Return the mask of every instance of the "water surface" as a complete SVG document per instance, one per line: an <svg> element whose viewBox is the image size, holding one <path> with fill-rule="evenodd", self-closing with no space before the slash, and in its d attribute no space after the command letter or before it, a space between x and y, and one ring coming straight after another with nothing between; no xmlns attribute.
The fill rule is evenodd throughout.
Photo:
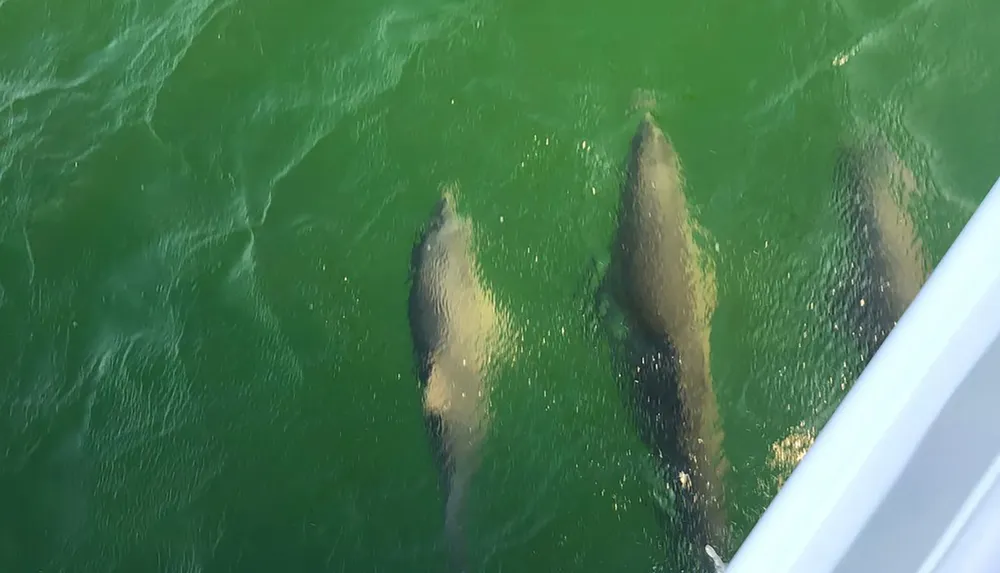
<svg viewBox="0 0 1000 573"><path fill-rule="evenodd" d="M351 3L308 0L0 0L0 569L13 572L440 571L445 562L441 499L423 426L406 316L409 251L443 184L458 186L463 211L475 220L482 273L523 333L516 362L494 381L492 432L471 500L472 550L482 571L660 571L674 540L657 525L647 459L617 395L616 367L591 309L596 269L607 257L623 160L636 119L635 101L650 105L681 154L690 202L715 263L719 302L712 329L712 366L732 469L726 485L733 527L732 555L794 465L798 451L827 419L862 366L825 297L843 266L844 231L831 202L832 173L839 140L858 125L881 129L923 186L914 217L931 263L938 262L997 175L1000 78L995 61L1000 6L990 0L622 1L375 0Z"/></svg>

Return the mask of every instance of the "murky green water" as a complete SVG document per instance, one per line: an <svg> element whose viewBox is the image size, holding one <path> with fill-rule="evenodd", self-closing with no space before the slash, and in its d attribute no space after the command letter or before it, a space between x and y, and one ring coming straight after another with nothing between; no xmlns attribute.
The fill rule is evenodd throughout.
<svg viewBox="0 0 1000 573"><path fill-rule="evenodd" d="M730 557L791 469L771 444L821 427L861 366L821 304L842 261L832 255L843 236L829 197L837 141L856 123L881 128L922 183L917 226L932 262L938 261L997 175L999 5L991 0L678 1L373 0L353 3L298 0L0 0L0 570L14 572L441 571L445 561L439 488L421 418L406 313L409 250L442 184L459 185L462 210L475 220L483 275L524 335L516 362L495 381L494 424L471 500L472 552L481 571L656 571L670 548L670 535L656 526L644 453L619 400L610 353L591 313L595 264L607 256L623 157L637 117L630 108L637 97L651 103L684 162L690 201L714 248L719 305L712 328L712 364L732 469L726 485L734 528Z"/></svg>

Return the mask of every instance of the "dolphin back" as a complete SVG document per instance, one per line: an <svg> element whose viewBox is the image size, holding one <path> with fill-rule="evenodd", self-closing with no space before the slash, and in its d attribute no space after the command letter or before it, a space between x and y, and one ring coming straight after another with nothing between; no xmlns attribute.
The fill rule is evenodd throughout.
<svg viewBox="0 0 1000 573"><path fill-rule="evenodd" d="M927 270L922 244L917 234L910 210L918 189L914 176L882 136L877 134L865 136L842 145L835 170L835 205L848 233L846 287L837 312L848 319L853 334L860 344L865 364L869 361L916 295L926 278Z"/></svg>
<svg viewBox="0 0 1000 573"><path fill-rule="evenodd" d="M489 420L487 372L497 342L500 320L492 296L482 283L473 253L471 221L457 213L454 197L446 191L437 203L411 255L411 287L409 301L409 319L418 374L423 392L422 406L428 433L433 445L445 495L445 534L455 571L467 571L467 555L463 512L471 481L479 462L479 447L485 436Z"/></svg>
<svg viewBox="0 0 1000 573"><path fill-rule="evenodd" d="M715 279L705 264L695 240L696 225L688 209L680 163L672 144L648 112L638 124L627 161L609 277L613 284L609 289L624 317L628 333L624 352L629 370L624 380L640 433L655 458L660 461L682 502L684 519L679 525L691 545L686 553L695 554L703 564L707 562L704 546L719 547L728 530L722 483L726 464L722 451L722 433L710 370L709 334L711 317L715 306Z"/></svg>

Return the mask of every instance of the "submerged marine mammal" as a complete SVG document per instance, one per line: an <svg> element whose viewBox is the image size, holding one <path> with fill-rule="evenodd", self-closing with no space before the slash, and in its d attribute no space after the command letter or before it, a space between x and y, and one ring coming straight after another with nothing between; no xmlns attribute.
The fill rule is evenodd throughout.
<svg viewBox="0 0 1000 573"><path fill-rule="evenodd" d="M485 436L489 417L487 406L489 396L486 375L498 341L502 320L491 294L482 284L472 250L472 230L470 221L456 212L455 201L450 191L445 191L438 203L423 235L414 249L411 264L411 286L409 306L409 318L420 378L423 388L423 408L429 432L434 443L446 491L445 530L456 569L463 571L467 568L464 539L464 527L461 517L463 501L478 463L478 449Z"/></svg>
<svg viewBox="0 0 1000 573"><path fill-rule="evenodd" d="M620 202L617 233L613 244L607 286L616 308L622 313L627 332L625 357L631 371L625 380L642 437L656 458L677 477L677 484L687 516L684 533L705 565L719 566L715 560L705 560L704 547L712 545L718 549L728 530L722 482L725 465L719 416L710 373L709 338L711 317L715 306L715 287L711 272L703 268L694 238L695 226L689 216L679 161L673 145L647 112L633 137Z"/></svg>
<svg viewBox="0 0 1000 573"><path fill-rule="evenodd" d="M927 275L923 249L910 214L911 202L917 194L917 186L914 176L881 135L869 135L864 139L843 145L839 155L835 175L837 209L849 232L849 261L845 311L852 332L861 346L864 364L869 362L923 285Z"/></svg>

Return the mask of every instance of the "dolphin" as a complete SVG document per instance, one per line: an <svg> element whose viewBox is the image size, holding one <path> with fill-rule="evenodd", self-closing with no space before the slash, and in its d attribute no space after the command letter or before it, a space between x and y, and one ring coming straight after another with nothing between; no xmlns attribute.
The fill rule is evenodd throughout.
<svg viewBox="0 0 1000 573"><path fill-rule="evenodd" d="M909 212L918 189L914 175L893 150L883 136L875 134L841 145L835 173L836 182L835 202L841 218L848 229L848 270L845 309L850 328L860 346L865 364L869 362L909 305L913 301L927 277L927 268L923 247Z"/></svg>
<svg viewBox="0 0 1000 573"><path fill-rule="evenodd" d="M455 570L463 573L468 567L462 510L472 477L478 465L478 453L489 423L487 372L496 349L502 318L491 294L482 284L472 250L472 229L470 221L457 213L453 193L447 189L437 204L423 234L412 252L409 319L419 376L423 390L423 409L428 430L434 445L446 495L445 512L445 532Z"/></svg>
<svg viewBox="0 0 1000 573"><path fill-rule="evenodd" d="M716 304L714 277L703 261L694 238L696 225L689 215L680 164L672 144L648 111L642 118L632 140L619 204L618 225L611 251L611 260L602 290L610 298L624 325L624 355L630 374L623 378L640 434L663 470L669 471L682 501L684 538L695 545L694 551L707 571L716 570L723 566L712 546L719 547L729 531L722 484L726 465L722 450L722 434L710 370L709 338L711 317Z"/></svg>

